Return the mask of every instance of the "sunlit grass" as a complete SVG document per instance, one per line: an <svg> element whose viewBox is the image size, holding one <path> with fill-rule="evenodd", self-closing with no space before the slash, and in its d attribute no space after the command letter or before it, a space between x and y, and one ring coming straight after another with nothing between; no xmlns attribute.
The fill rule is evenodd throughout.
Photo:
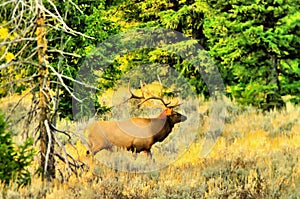
<svg viewBox="0 0 300 199"><path fill-rule="evenodd" d="M199 127L190 126L189 131L198 131L198 138L173 161L160 169L145 173L120 171L111 168L103 163L101 159L112 160L122 168L130 168L130 161L135 161L137 166L144 167L153 165L153 160L147 159L146 154L140 153L136 158L129 152L122 150L115 150L114 152L104 151L99 152L95 158L86 155L86 145L79 140L74 139L73 146L66 144L66 149L72 156L88 165L89 169L78 170L79 176L71 175L67 181L62 183L63 178L57 172L57 179L52 182L43 182L37 176L33 176L31 185L18 190L12 184L7 191L7 196L11 198L104 198L233 198L295 198L299 197L298 191L300 187L300 123L299 119L300 113L300 107L291 106L286 110L276 110L268 113L264 113L253 108L242 109L229 102L228 113L223 133L218 139L211 152L205 157L200 157L200 153L205 133L209 125L209 116L204 116ZM160 164L166 158L165 154L160 153L160 147L167 143L162 142L152 147L155 164ZM58 161L56 167L61 171L67 173L66 164ZM58 126L76 129L73 124L62 121ZM32 167L32 171L36 170L37 162ZM180 146L180 139L175 143ZM0 189L4 189L1 185Z"/></svg>

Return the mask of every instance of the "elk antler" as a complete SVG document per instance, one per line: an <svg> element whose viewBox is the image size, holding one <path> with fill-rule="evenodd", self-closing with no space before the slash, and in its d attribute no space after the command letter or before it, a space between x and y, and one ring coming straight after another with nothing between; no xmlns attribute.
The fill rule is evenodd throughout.
<svg viewBox="0 0 300 199"><path fill-rule="evenodd" d="M159 100L161 101L166 108L171 108L171 109L178 106L182 104L183 103L178 103L178 100L174 105L170 105L171 103L172 102L167 102L167 103L161 98L163 97L154 96L150 96L152 97L149 97L144 100L137 105L140 106L145 102L152 99Z"/></svg>
<svg viewBox="0 0 300 199"><path fill-rule="evenodd" d="M130 99L145 99L144 94L142 88L142 81L141 84L142 96L138 96L133 93L130 88L130 80L128 84L128 89L131 95L130 97L123 102L124 103L128 102Z"/></svg>
<svg viewBox="0 0 300 199"><path fill-rule="evenodd" d="M144 100L140 102L137 106L139 107L144 103L152 99L161 101L166 108L173 108L182 104L178 104L178 100L174 105L169 105L172 103L170 102L165 102L162 97L163 93L162 88L163 90L163 87L160 79L158 75L158 79L161 86L160 93L161 96L155 96L151 93L153 95L149 96L151 97L145 98L145 96L143 88L143 83L142 81L140 82L141 86L142 95L140 96L137 95L132 92L130 88L130 81L128 84L128 89L131 95L124 103L130 100L131 99L144 99Z"/></svg>
<svg viewBox="0 0 300 199"><path fill-rule="evenodd" d="M153 96L149 97L145 99L137 105L140 106L147 101L152 99L159 100L161 101L166 108L170 108L167 106L171 103L170 102L166 103L161 97L156 96Z"/></svg>
<svg viewBox="0 0 300 199"><path fill-rule="evenodd" d="M129 99L127 100L134 99L145 99L143 89L143 85L142 81L140 82L141 86L142 96L138 96L133 93L130 88L130 81L128 84L128 89L131 95Z"/></svg>

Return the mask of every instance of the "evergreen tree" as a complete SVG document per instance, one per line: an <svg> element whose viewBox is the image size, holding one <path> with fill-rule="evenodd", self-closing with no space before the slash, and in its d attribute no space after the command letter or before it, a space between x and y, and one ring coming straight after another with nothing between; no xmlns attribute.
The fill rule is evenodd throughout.
<svg viewBox="0 0 300 199"><path fill-rule="evenodd" d="M299 101L299 81L300 73L299 66L300 22L300 1L296 0L260 1L254 1L234 0L224 1L208 1L213 11L211 16L205 18L205 35L208 37L210 45L210 52L221 69L224 80L228 87L228 93L239 102L243 104L252 104L266 110L275 107L282 107L284 104L282 96L289 95L293 96L291 100L295 101Z"/></svg>

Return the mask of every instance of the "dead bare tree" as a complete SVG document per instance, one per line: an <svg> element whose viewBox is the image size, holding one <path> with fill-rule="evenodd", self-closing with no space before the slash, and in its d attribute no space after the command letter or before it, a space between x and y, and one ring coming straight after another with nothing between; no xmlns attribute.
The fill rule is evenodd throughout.
<svg viewBox="0 0 300 199"><path fill-rule="evenodd" d="M47 41L47 34L52 31L56 30L60 30L62 34L67 33L73 36L79 36L89 37L74 30L67 25L62 15L58 10L53 1L33 0L24 1L20 0L11 0L0 3L0 13L2 21L0 21L0 28L5 28L9 31L5 38L0 41L0 48L5 49L0 56L0 68L3 72L0 74L0 78L6 81L0 86L7 89L11 85L22 82L32 89L21 95L20 100L16 103L7 116L7 122L27 95L32 95L30 109L21 116L19 120L14 122L24 121L23 135L26 137L30 135L38 135L37 140L39 144L40 165L43 178L50 180L56 177L55 161L56 161L55 155L60 160L64 161L69 172L77 172L77 168L82 164L69 154L66 151L58 136L53 132L58 131L51 123L50 119L56 111L58 100L58 93L60 89L64 89L76 100L81 101L72 93L72 89L65 84L65 79L72 81L76 81L71 77L65 76L49 64L47 53L52 52L56 52L60 55L77 57L80 56L69 52L65 52L63 46L59 49L52 48L50 50ZM19 71L21 70L29 71L24 77L14 78L8 71ZM50 77L57 79L56 95L51 95ZM74 6L81 12L79 8L71 0L67 0L70 6ZM69 137L70 132L60 131ZM9 54L13 54L13 59L7 59ZM28 129L32 124L35 128ZM63 15L67 16L68 9ZM50 19L53 22L49 23Z"/></svg>

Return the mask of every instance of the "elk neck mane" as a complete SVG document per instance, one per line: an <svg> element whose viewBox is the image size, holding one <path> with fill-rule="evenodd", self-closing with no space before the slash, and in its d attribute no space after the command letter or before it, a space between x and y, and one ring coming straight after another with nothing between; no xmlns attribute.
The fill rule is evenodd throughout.
<svg viewBox="0 0 300 199"><path fill-rule="evenodd" d="M155 142L157 141L161 142L169 135L172 130L174 126L174 125L171 119L166 113L166 111L164 111L156 118L159 119L165 119L165 127L168 127L166 128L165 128L157 134L154 137Z"/></svg>
<svg viewBox="0 0 300 199"><path fill-rule="evenodd" d="M166 119L166 121L169 125L171 128L171 130L174 126L174 125L171 119L170 118L170 117L167 113L167 109L163 111L157 118L160 119Z"/></svg>
<svg viewBox="0 0 300 199"><path fill-rule="evenodd" d="M167 114L165 109L157 118L158 118L162 119L167 117Z"/></svg>

